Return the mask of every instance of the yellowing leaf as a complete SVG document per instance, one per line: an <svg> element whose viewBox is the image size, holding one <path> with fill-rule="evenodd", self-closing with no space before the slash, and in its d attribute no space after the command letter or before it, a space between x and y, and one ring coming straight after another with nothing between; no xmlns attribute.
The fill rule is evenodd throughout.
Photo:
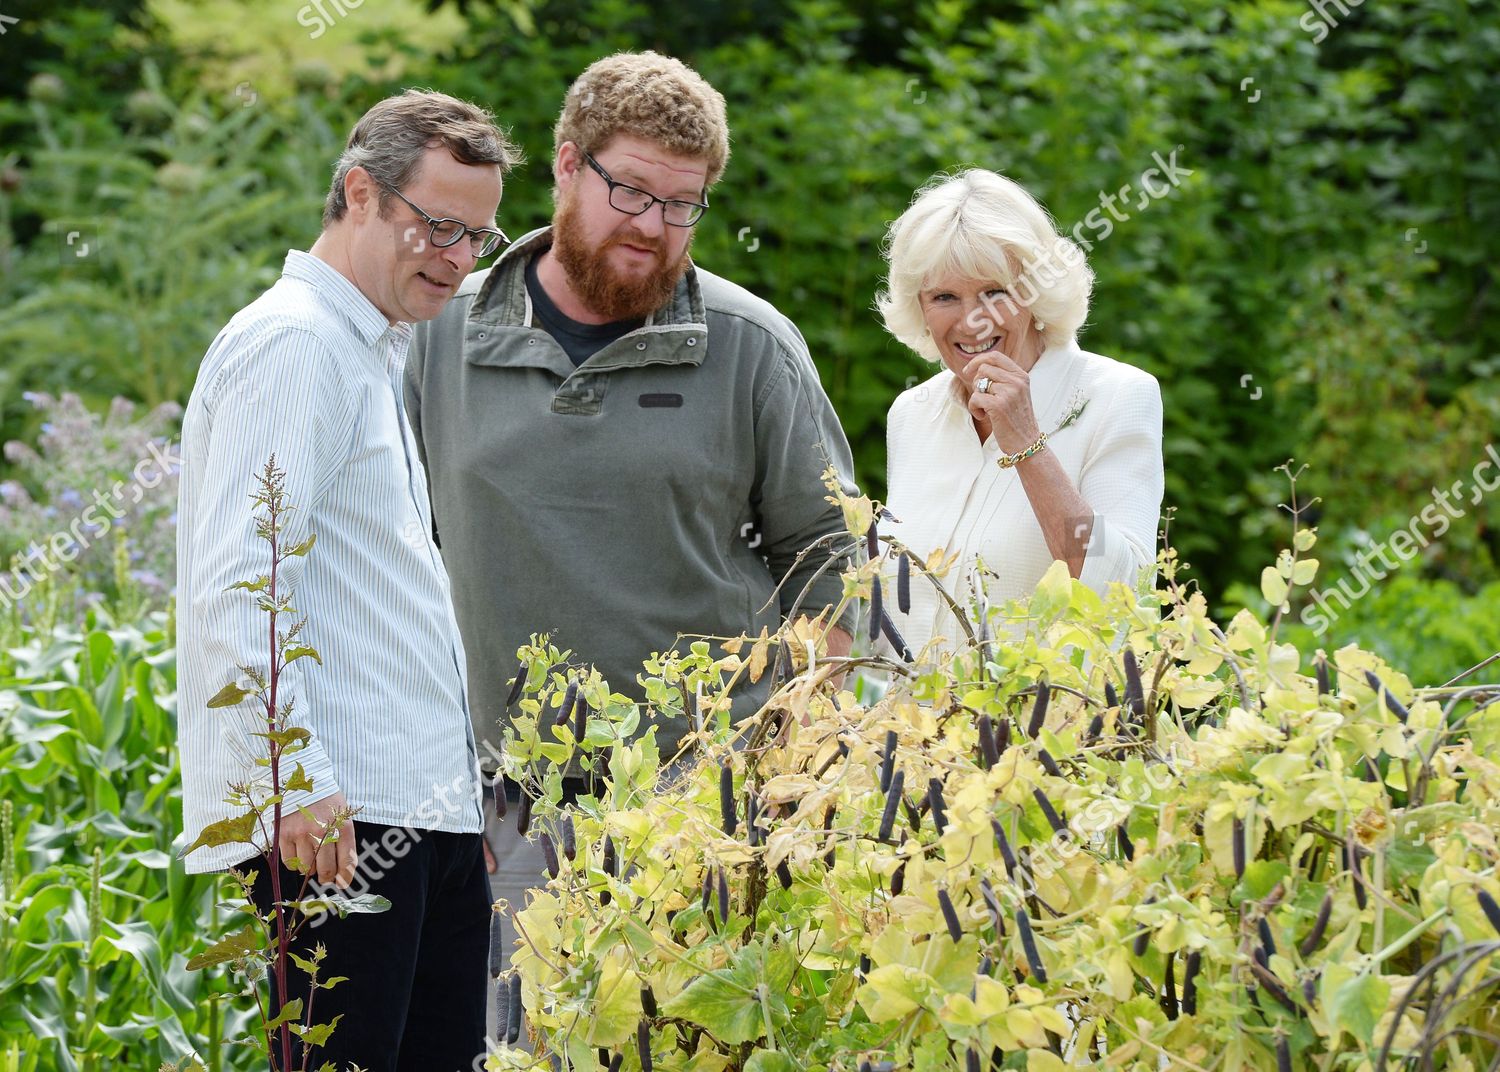
<svg viewBox="0 0 1500 1072"><path fill-rule="evenodd" d="M988 1019L1004 1011L1009 1005L1009 995L1004 985L990 976L977 976L975 987L975 1006L981 1016Z"/></svg>
<svg viewBox="0 0 1500 1072"><path fill-rule="evenodd" d="M934 981L923 971L901 964L889 964L872 971L865 984L859 988L857 999L872 1022L878 1023L902 1018L923 1004L933 989Z"/></svg>
<svg viewBox="0 0 1500 1072"><path fill-rule="evenodd" d="M767 628L763 627L759 636L752 647L748 665L748 672L749 680L753 683L759 681L768 663L770 640Z"/></svg>
<svg viewBox="0 0 1500 1072"><path fill-rule="evenodd" d="M588 1043L595 1047L611 1047L622 1043L634 1036L636 1027L643 1014L640 975L624 965L624 950L618 950L604 960L590 1008Z"/></svg>
<svg viewBox="0 0 1500 1072"><path fill-rule="evenodd" d="M1005 1024L1010 1033L1024 1045L1028 1047L1045 1047L1047 1043L1046 1033L1033 1011L1016 1006L1005 1012Z"/></svg>
<svg viewBox="0 0 1500 1072"><path fill-rule="evenodd" d="M1040 620L1047 620L1069 605L1071 596L1072 580L1066 564L1060 560L1054 560L1039 582L1029 605L1030 613Z"/></svg>
<svg viewBox="0 0 1500 1072"><path fill-rule="evenodd" d="M1041 1006L1032 1010L1043 1028L1066 1037L1072 1031L1072 1026L1064 1015L1056 1007L1046 1006Z"/></svg>
<svg viewBox="0 0 1500 1072"><path fill-rule="evenodd" d="M1027 1053L1027 1072L1064 1072L1069 1068L1061 1059L1049 1050L1032 1048Z"/></svg>
<svg viewBox="0 0 1500 1072"><path fill-rule="evenodd" d="M1264 598L1274 607L1280 606L1286 599L1288 588L1287 582L1275 568L1267 566L1263 569L1261 577L1261 591Z"/></svg>

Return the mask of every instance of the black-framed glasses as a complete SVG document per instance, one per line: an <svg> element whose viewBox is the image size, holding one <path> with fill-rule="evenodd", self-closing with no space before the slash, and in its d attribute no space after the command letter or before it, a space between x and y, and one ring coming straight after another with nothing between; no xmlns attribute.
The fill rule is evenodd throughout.
<svg viewBox="0 0 1500 1072"><path fill-rule="evenodd" d="M493 228L471 228L459 220L448 218L432 218L392 185L381 184L389 191L406 203L418 217L430 227L430 241L435 247L446 248L455 244L467 234L470 248L475 258L482 258L494 252L502 243L508 245L511 240L501 230Z"/></svg>
<svg viewBox="0 0 1500 1072"><path fill-rule="evenodd" d="M641 215L658 203L663 206L663 222L671 226L686 227L694 225L709 207L706 200L702 203L677 199L663 199L643 190L614 180L609 174L588 152L580 150L584 159L608 185L610 205L617 210L632 215Z"/></svg>

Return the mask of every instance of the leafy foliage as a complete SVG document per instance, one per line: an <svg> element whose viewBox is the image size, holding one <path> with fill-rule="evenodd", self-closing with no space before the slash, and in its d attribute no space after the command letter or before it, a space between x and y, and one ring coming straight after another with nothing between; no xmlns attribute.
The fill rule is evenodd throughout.
<svg viewBox="0 0 1500 1072"><path fill-rule="evenodd" d="M90 610L84 630L0 627L0 857L0 1067L22 1072L155 1068L192 1050L200 1040L236 1036L248 1028L251 1005L230 993L223 979L187 971L187 951L203 932L219 929L219 881L185 873L171 845L181 830L180 773L175 753L173 625L165 613L129 625L110 621L103 606ZM216 1041L205 1055L222 1068L222 1049Z"/></svg>
<svg viewBox="0 0 1500 1072"><path fill-rule="evenodd" d="M1312 667L1267 622L1244 610L1222 631L1165 553L1162 590L1141 604L1121 585L1103 599L1054 565L1031 600L977 615L970 640L887 666L896 680L882 699L867 706L833 684L847 662L816 657L785 679L763 710L731 726L721 689L787 638L748 638L717 660L705 642L647 667L652 706L671 710L697 694L705 728L674 764L656 756L652 731L629 742L630 708L589 675L591 717L583 734L551 717L569 657L541 641L522 651L525 689L507 757L508 773L538 797L531 822L552 839L568 828L577 847L517 914L514 962L539 1047L576 1065L621 1054L627 1069L916 1067L1119 1067L1260 1068L1434 1059L1447 1068L1483 1067L1493 1058L1500 926L1484 903L1500 894L1496 845L1500 687L1420 688L1377 656L1350 645ZM1315 575L1314 534L1304 528L1262 582L1277 604ZM561 806L559 770L582 756L603 779L599 795ZM869 589L880 559L847 578L850 595ZM531 1057L501 1049L489 1067L525 1067Z"/></svg>
<svg viewBox="0 0 1500 1072"><path fill-rule="evenodd" d="M321 912L376 913L389 909L389 901L374 894L353 898L306 897L316 870L309 865L295 894L284 883L283 869L305 870L297 859L283 857L283 825L289 792L311 792L315 785L294 757L308 746L312 732L292 721L295 701L280 684L286 665L305 656L322 664L318 651L299 640L306 618L278 630L282 616L296 614L284 582L277 584L281 566L289 558L306 556L315 544L316 534L288 547L282 535L287 513L293 508L285 496L285 474L272 456L255 477L255 533L266 545L270 573L229 585L229 591L240 590L267 616L270 641L265 670L246 665L205 704L210 710L231 710L249 700L261 730L251 735L264 741L264 754L254 757L258 768L245 781L227 785L225 801L239 813L207 825L178 854L183 857L200 848L242 844L258 848L269 876L270 906L264 912L252 894L255 872L234 871L253 922L188 960L189 971L227 964L255 990L263 976L273 989L275 1015L263 1014L263 1038L248 1039L269 1061L272 1072L309 1068L314 1050L325 1045L341 1017L317 1024L311 1020L315 993L348 980L321 972L327 949L318 944L306 958L290 950L306 923ZM338 840L339 830L359 809L338 806L323 820L322 831L308 850L312 856ZM290 997L291 968L296 967L307 988L307 1000ZM293 1035L301 1040L294 1058ZM254 688L238 684L247 677Z"/></svg>

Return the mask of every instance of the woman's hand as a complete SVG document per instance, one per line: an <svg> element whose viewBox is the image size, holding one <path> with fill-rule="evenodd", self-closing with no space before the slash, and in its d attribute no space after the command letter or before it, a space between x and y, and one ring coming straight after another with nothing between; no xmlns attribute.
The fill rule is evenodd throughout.
<svg viewBox="0 0 1500 1072"><path fill-rule="evenodd" d="M1017 453L1032 445L1040 434L1033 410L1028 373L1008 356L996 350L975 358L964 369L970 390L968 405L971 415L992 434L1001 450L1008 454ZM981 393L979 386L984 377L989 379L988 390Z"/></svg>

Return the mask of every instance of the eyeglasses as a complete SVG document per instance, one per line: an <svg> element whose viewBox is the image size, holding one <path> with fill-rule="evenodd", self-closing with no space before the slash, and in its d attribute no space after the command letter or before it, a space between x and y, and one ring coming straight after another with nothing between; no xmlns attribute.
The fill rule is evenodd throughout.
<svg viewBox="0 0 1500 1072"><path fill-rule="evenodd" d="M582 151L583 157L590 166L607 184L609 191L609 204L617 210L632 215L641 215L658 203L663 206L663 222L680 228L694 225L709 207L706 201L702 203L676 199L662 199L648 192L614 180L602 166L587 152Z"/></svg>
<svg viewBox="0 0 1500 1072"><path fill-rule="evenodd" d="M508 245L511 241L501 230L490 228L472 228L458 220L447 218L434 218L419 208L397 189L387 184L381 185L406 203L418 217L430 227L430 240L433 246L440 248L451 247L467 234L471 251L477 259L491 254L503 243Z"/></svg>

